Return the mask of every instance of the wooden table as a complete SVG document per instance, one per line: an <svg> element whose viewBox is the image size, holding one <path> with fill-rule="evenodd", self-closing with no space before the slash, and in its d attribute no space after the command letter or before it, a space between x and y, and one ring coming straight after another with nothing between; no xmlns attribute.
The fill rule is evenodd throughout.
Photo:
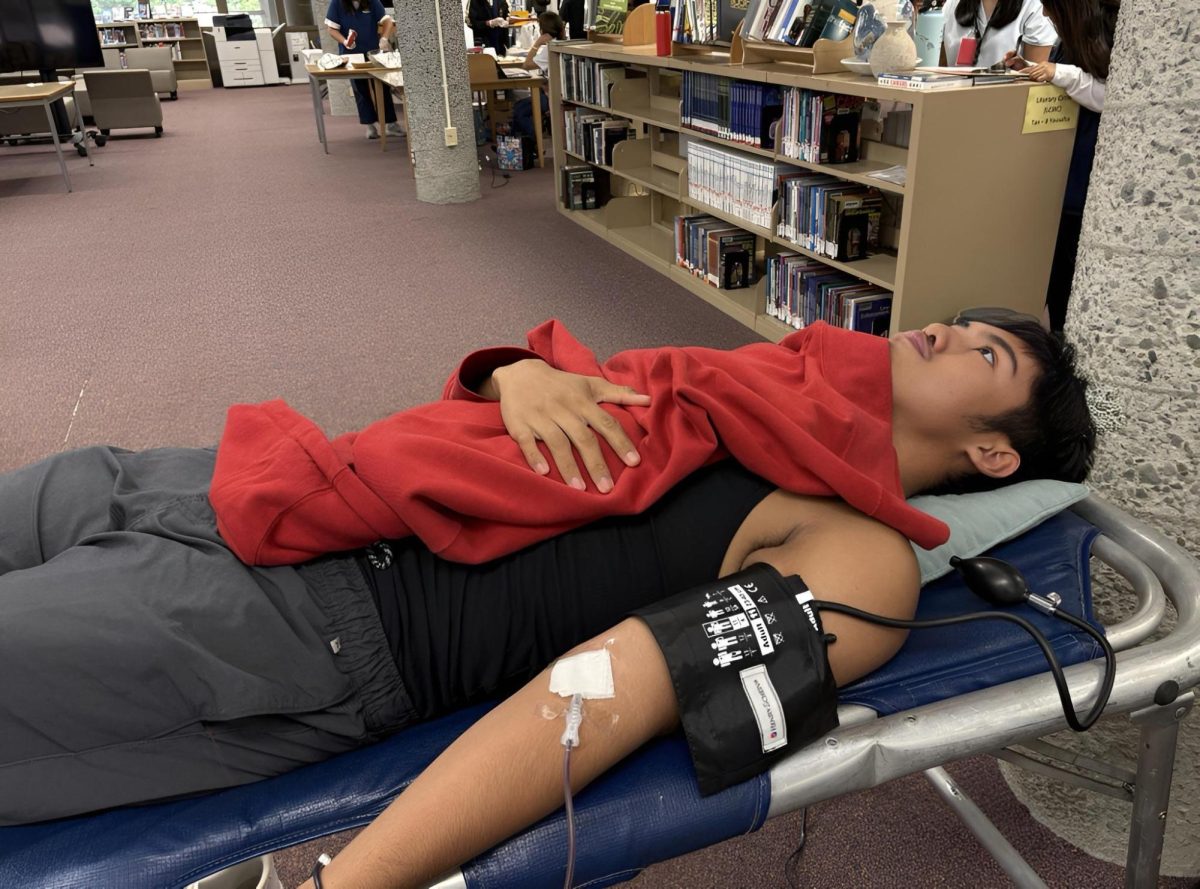
<svg viewBox="0 0 1200 889"><path fill-rule="evenodd" d="M0 107L7 108L30 107L40 105L45 108L49 129L57 154L61 172L68 192L73 190L70 181L58 133L58 128L51 109L51 103L63 98L75 90L75 81L65 82L35 83L0 86ZM82 153L89 158L89 164L95 165L86 146L86 132L84 128L82 116L77 102L75 106L77 119L80 126Z"/></svg>
<svg viewBox="0 0 1200 889"><path fill-rule="evenodd" d="M488 94L488 117L494 139L496 131L491 95L497 92L528 88L531 92L532 110L539 168L545 166L545 153L543 148L542 115L540 100L541 92L547 88L549 82L546 77L538 75L527 77L489 77L485 79L478 77L472 72L470 83L471 90Z"/></svg>
<svg viewBox="0 0 1200 889"><path fill-rule="evenodd" d="M373 103L376 110L380 136L381 150L386 150L387 135L384 108L384 82L374 76L378 72L398 71L377 65L354 68L348 65L328 70L323 70L314 65L306 65L311 89L318 134L326 154L329 154L324 121L324 113L319 84L320 80L349 80L362 79L370 82Z"/></svg>

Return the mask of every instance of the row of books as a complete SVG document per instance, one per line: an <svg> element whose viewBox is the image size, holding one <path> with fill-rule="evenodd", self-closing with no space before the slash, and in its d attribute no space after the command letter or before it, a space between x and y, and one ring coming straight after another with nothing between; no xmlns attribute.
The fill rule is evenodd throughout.
<svg viewBox="0 0 1200 889"><path fill-rule="evenodd" d="M560 84L565 101L584 102L605 107L611 107L611 92L614 84L625 79L628 68L622 63L591 59L565 53L560 55Z"/></svg>
<svg viewBox="0 0 1200 889"><path fill-rule="evenodd" d="M745 15L742 36L754 39L806 47L812 47L818 38L843 40L850 34L857 20L858 4L853 0L750 0Z"/></svg>
<svg viewBox="0 0 1200 889"><path fill-rule="evenodd" d="M561 168L563 204L568 210L586 210L597 209L605 204L610 193L610 182L608 172L589 165L565 165Z"/></svg>
<svg viewBox="0 0 1200 889"><path fill-rule="evenodd" d="M765 267L766 313L798 329L820 320L848 329L884 336L888 335L892 294L888 291L829 268L818 261L791 252L767 257Z"/></svg>
<svg viewBox="0 0 1200 889"><path fill-rule="evenodd" d="M675 42L689 44L730 44L734 30L745 14L746 0L674 0L669 3L672 19L672 38ZM659 1L658 8L665 9L668 4Z"/></svg>
<svg viewBox="0 0 1200 889"><path fill-rule="evenodd" d="M864 104L864 98L838 94L830 94L799 88L789 88L784 91L779 136L780 152L785 156L812 163L837 164L854 162L859 159L860 145L860 125Z"/></svg>
<svg viewBox="0 0 1200 889"><path fill-rule="evenodd" d="M138 30L142 40L151 40L171 38L185 38L184 27L183 23L139 23Z"/></svg>
<svg viewBox="0 0 1200 889"><path fill-rule="evenodd" d="M584 108L564 108L564 146L565 150L590 162L611 166L613 153L616 145L625 140L636 138L636 131L628 120L616 118Z"/></svg>
<svg viewBox="0 0 1200 889"><path fill-rule="evenodd" d="M755 235L708 214L676 216L674 220L675 230L675 257L677 265L688 270L712 286L725 290L740 289L750 286L755 280Z"/></svg>
<svg viewBox="0 0 1200 889"><path fill-rule="evenodd" d="M780 237L814 252L844 262L860 260L879 248L881 219L883 203L879 191L868 186L847 182L822 174L796 172L781 175L779 179L779 206L776 232Z"/></svg>
<svg viewBox="0 0 1200 889"><path fill-rule="evenodd" d="M687 144L688 196L753 224L766 227L771 226L776 180L779 175L795 168L778 165L769 160L752 157L737 151L706 143L692 141Z"/></svg>
<svg viewBox="0 0 1200 889"><path fill-rule="evenodd" d="M136 43L136 39L131 35L127 35L124 29L116 28L102 28L98 30L100 46L128 45Z"/></svg>
<svg viewBox="0 0 1200 889"><path fill-rule="evenodd" d="M712 74L684 71L681 86L681 102L680 113L682 126L743 144L764 148L775 148L775 124L783 113L780 87L759 83L752 83Z"/></svg>

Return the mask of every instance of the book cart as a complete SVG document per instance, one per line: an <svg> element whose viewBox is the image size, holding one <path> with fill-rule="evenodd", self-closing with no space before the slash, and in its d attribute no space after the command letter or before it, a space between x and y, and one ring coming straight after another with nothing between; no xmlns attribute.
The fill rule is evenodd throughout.
<svg viewBox="0 0 1200 889"><path fill-rule="evenodd" d="M1074 129L1023 134L1029 85L1019 84L920 92L879 86L874 78L838 71L825 74L840 46L814 51L743 41L736 35L731 54L674 44L672 56L658 57L631 14L625 42L551 43L550 98L558 211L769 339L778 340L794 329L766 313L765 280L743 290L719 290L675 262L674 217L705 212L755 234L758 273L767 254L796 252L892 292L891 333L945 319L969 305L1002 305L1041 316L1074 136ZM680 91L684 71L912 105L912 119L907 148L863 137L859 161L846 164L808 163L681 126ZM892 212L883 221L880 252L854 262L839 262L796 245L776 233L777 209L767 227L688 197L686 144L681 137L879 189ZM562 166L588 162L564 149L564 109L575 106L625 119L633 123L638 137L616 144L610 165L592 163L610 174L611 198L598 209L570 210L564 206ZM624 64L626 78L611 85L610 107L565 99L562 69L566 54ZM903 185L872 178L868 173L899 164L907 169Z"/></svg>
<svg viewBox="0 0 1200 889"><path fill-rule="evenodd" d="M164 46L172 49L174 68L179 89L211 88L212 82L199 23L196 18L152 18L126 22L98 23L97 27L102 47L123 49L128 48Z"/></svg>

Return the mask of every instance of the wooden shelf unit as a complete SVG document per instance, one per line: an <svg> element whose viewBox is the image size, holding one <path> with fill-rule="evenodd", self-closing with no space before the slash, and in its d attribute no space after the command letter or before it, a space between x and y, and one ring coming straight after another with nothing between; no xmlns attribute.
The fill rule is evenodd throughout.
<svg viewBox="0 0 1200 889"><path fill-rule="evenodd" d="M181 57L172 59L179 89L211 88L212 82L199 23L196 18L154 18L122 22L98 23L96 27L101 37L102 48L125 48L162 46L177 47ZM184 36L148 36L147 32L164 25L180 25ZM104 32L121 30L128 37L125 44L104 44Z"/></svg>
<svg viewBox="0 0 1200 889"><path fill-rule="evenodd" d="M968 305L1002 305L1041 316L1075 131L1071 130L1022 135L1029 84L1018 84L923 92L882 87L872 78L846 73L810 75L783 61L736 65L724 54L658 57L652 47L600 43L551 46L550 101L558 211L768 338L778 340L793 329L765 314L765 285L727 292L708 285L674 264L673 218L680 214L708 212L759 236L758 263L767 253L797 252L893 292L892 333L945 319ZM899 208L899 219L884 234L892 250L844 264L800 247L769 229L688 197L686 149L680 151L680 137L719 144L747 155L874 186ZM908 148L863 140L862 160L842 165L807 163L771 150L756 149L681 126L678 81L683 71L909 104L913 110ZM639 137L616 144L611 166L593 164L611 173L613 198L601 209L574 212L563 207L561 166L585 161L563 150L564 107L579 106L633 121ZM612 86L609 106L563 99L562 55L624 63L630 71ZM902 186L869 177L867 173L897 164L907 168Z"/></svg>

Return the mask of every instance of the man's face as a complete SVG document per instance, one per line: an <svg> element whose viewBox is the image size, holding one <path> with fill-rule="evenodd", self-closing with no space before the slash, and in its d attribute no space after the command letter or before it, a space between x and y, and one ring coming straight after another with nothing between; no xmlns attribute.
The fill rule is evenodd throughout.
<svg viewBox="0 0 1200 889"><path fill-rule="evenodd" d="M980 322L959 321L951 325L934 323L921 330L906 331L890 338L894 423L910 432L937 438L953 438L964 432L974 431L971 418L995 416L1023 406L1028 402L1039 369L1019 338L1000 328Z"/></svg>

